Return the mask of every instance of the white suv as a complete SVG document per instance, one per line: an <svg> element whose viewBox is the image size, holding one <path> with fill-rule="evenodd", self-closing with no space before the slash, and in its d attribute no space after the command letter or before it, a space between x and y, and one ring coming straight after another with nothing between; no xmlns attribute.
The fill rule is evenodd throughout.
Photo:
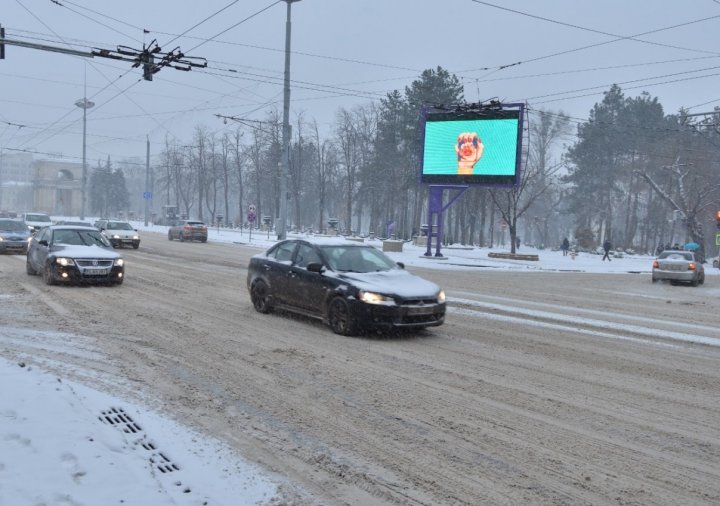
<svg viewBox="0 0 720 506"><path fill-rule="evenodd" d="M45 213L32 212L22 213L22 218L25 223L28 227L32 234L44 227L52 225L52 223L49 215Z"/></svg>
<svg viewBox="0 0 720 506"><path fill-rule="evenodd" d="M140 244L140 238L137 229L134 229L130 223L124 221L108 220L101 220L95 224L112 244L115 249L124 246L131 246L136 250Z"/></svg>

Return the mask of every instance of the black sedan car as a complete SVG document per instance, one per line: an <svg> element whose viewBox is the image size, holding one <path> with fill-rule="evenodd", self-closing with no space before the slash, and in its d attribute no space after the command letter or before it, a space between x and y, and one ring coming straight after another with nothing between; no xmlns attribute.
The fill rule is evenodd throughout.
<svg viewBox="0 0 720 506"><path fill-rule="evenodd" d="M120 285L124 281L125 265L123 258L116 252L106 237L98 229L81 226L50 226L42 229L32 239L27 253L26 270L29 275L41 274L48 285L59 284L100 283Z"/></svg>
<svg viewBox="0 0 720 506"><path fill-rule="evenodd" d="M439 286L406 271L402 263L396 263L382 252L372 246L340 240L334 241L286 240L276 244L266 252L252 257L248 268L247 285L253 305L258 312L265 313L277 308L320 319L328 323L334 332L343 335L354 335L362 329L422 328L443 325L446 309L445 294Z"/></svg>

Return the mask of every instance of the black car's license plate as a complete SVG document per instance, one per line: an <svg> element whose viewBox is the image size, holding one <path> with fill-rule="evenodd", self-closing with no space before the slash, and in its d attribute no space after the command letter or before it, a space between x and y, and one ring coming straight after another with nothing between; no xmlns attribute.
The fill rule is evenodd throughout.
<svg viewBox="0 0 720 506"><path fill-rule="evenodd" d="M108 269L93 268L89 268L84 270L84 274L87 275L107 275L108 273Z"/></svg>
<svg viewBox="0 0 720 506"><path fill-rule="evenodd" d="M411 315L422 315L431 314L435 312L435 308L432 306L420 306L416 307L412 307L408 308L407 313Z"/></svg>

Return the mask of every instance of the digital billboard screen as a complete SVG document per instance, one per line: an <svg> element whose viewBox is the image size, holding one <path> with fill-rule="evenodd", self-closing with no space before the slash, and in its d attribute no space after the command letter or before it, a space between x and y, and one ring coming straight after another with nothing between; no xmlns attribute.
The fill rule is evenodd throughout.
<svg viewBox="0 0 720 506"><path fill-rule="evenodd" d="M520 157L522 138L522 106L514 109L505 109L428 112L424 115L423 142L421 161L421 182L432 184L473 184L491 186L498 185L511 186L517 184L520 166Z"/></svg>

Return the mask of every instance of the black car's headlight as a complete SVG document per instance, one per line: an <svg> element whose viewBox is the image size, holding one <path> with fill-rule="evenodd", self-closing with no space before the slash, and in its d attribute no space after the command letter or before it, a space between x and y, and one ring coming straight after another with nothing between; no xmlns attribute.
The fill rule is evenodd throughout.
<svg viewBox="0 0 720 506"><path fill-rule="evenodd" d="M120 258L114 260L113 265L116 266L120 267L124 266L124 259Z"/></svg>
<svg viewBox="0 0 720 506"><path fill-rule="evenodd" d="M374 292L360 290L358 296L359 300L366 303L370 304L385 305L393 305L395 302L393 298Z"/></svg>
<svg viewBox="0 0 720 506"><path fill-rule="evenodd" d="M71 266L76 264L72 258L64 257L57 257L55 261L58 265L65 266Z"/></svg>
<svg viewBox="0 0 720 506"><path fill-rule="evenodd" d="M446 298L444 290L440 290L437 295L437 299L439 303L445 302Z"/></svg>

